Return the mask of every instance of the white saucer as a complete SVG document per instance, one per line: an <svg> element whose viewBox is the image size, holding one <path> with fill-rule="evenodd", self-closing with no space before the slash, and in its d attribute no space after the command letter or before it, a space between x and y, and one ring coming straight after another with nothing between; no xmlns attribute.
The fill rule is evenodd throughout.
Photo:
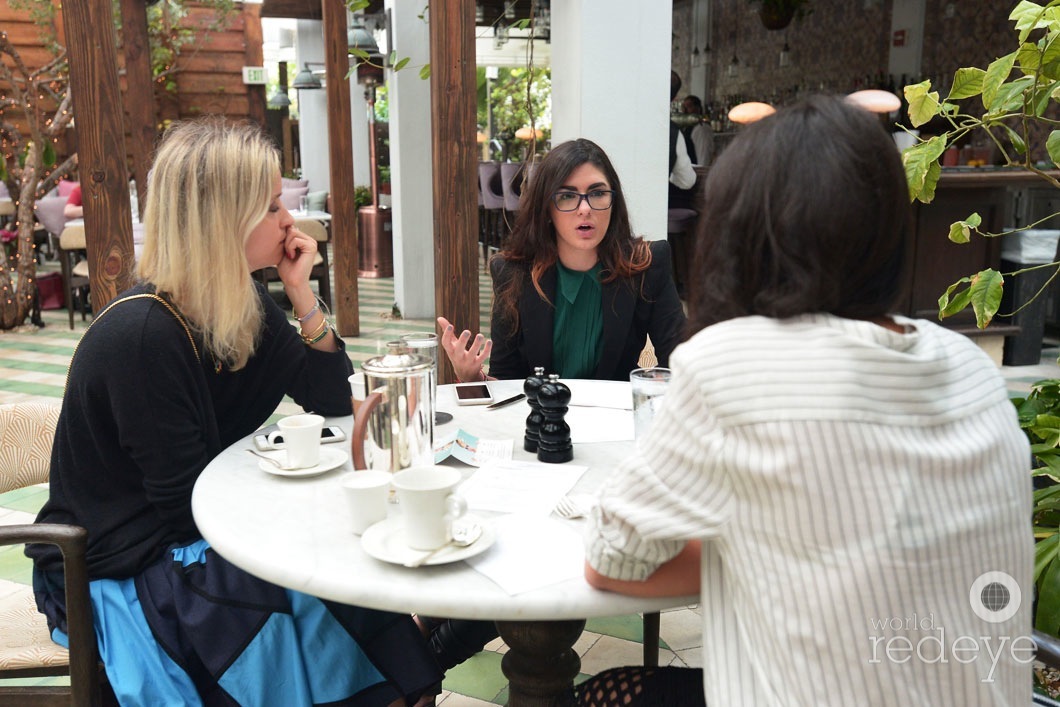
<svg viewBox="0 0 1060 707"><path fill-rule="evenodd" d="M321 446L319 463L315 466L297 469L282 469L264 460L259 460L258 465L259 469L273 475L290 478L308 477L319 475L343 465L349 458L346 452L325 446ZM284 461L286 454L276 456L277 461Z"/></svg>
<svg viewBox="0 0 1060 707"><path fill-rule="evenodd" d="M377 523L368 528L361 537L362 548L369 556L387 562L402 565L414 562L424 555L426 551L410 549L406 544L402 517L398 516ZM478 523L483 530L479 539L465 547L450 546L438 551L423 564L434 565L453 563L478 555L490 547L496 539L496 533L493 524L481 518L469 514L462 517L459 522L467 523L472 522Z"/></svg>

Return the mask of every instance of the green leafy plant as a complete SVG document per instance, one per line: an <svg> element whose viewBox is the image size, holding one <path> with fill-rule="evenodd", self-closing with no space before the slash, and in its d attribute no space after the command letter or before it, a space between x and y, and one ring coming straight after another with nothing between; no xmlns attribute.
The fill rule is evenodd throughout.
<svg viewBox="0 0 1060 707"><path fill-rule="evenodd" d="M957 70L947 96L942 99L929 80L904 87L910 123L915 129L935 119L948 128L903 150L903 160L912 198L925 203L932 202L941 170L940 160L947 148L974 132L984 135L998 150L1005 165L1024 168L1059 190L1060 181L1047 171L1060 163L1060 122L1053 117L1060 90L1060 0L1053 0L1045 5L1023 0L1009 13L1018 35L1016 50L991 62L987 68L965 67ZM1055 279L1058 262L1002 273L988 268L953 283L939 299L940 317L950 316L971 305L979 328L986 328L998 311L1005 278L1043 268L1053 268ZM965 243L974 235L991 238L1013 232L993 233L980 230L982 221L978 212L952 224L948 236L952 242ZM1016 230L1025 230L1038 225L1052 216ZM1052 165L1038 162L1038 157L1047 155Z"/></svg>
<svg viewBox="0 0 1060 707"><path fill-rule="evenodd" d="M1051 379L1035 382L1028 397L1012 399L1018 411L1020 425L1030 441L1034 464L1032 476L1049 478L1054 484L1034 491L1033 524L1036 543L1035 548L1034 580L1037 589L1038 601L1035 616L1035 627L1052 635L1060 635L1060 380Z"/></svg>

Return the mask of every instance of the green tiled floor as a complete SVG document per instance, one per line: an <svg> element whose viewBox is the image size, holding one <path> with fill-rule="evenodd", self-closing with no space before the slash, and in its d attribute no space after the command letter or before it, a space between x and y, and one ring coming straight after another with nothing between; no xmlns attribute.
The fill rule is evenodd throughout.
<svg viewBox="0 0 1060 707"><path fill-rule="evenodd" d="M24 327L21 331L0 332L0 403L61 398L69 359L88 323L75 316L75 330L69 330L66 310L44 312L46 328ZM383 352L386 343L412 331L436 331L435 321L393 319L393 279L362 279L358 282L361 336L346 338L347 352L355 364ZM500 666L506 647L498 639L483 652L447 674L439 704L449 707L470 707L507 703L507 683ZM583 659L583 672L592 673L615 665L641 662L642 617L631 616L591 621L575 648ZM30 522L46 498L46 489L34 487L0 495L0 524ZM13 583L30 585L30 564L19 548L0 549L0 595ZM699 644L670 646L664 630L661 662L698 665ZM686 634L698 637L700 616L691 609L668 612L665 625L684 625ZM491 291L487 276L480 277L481 327L487 336ZM280 405L270 421L299 409L288 399ZM39 684L53 679L24 680L22 684Z"/></svg>

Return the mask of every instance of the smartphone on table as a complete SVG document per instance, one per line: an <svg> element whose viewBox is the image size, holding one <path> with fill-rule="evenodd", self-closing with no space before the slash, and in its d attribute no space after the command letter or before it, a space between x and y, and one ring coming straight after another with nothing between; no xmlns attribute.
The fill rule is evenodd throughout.
<svg viewBox="0 0 1060 707"><path fill-rule="evenodd" d="M271 451L285 448L282 435L274 438L275 444L269 443L267 434L256 434L253 439L255 447L260 451ZM346 436L342 429L336 426L324 426L321 431L321 444L345 441Z"/></svg>
<svg viewBox="0 0 1060 707"><path fill-rule="evenodd" d="M493 397L487 384L483 382L474 382L470 383L461 383L454 386L456 391L457 403L460 405L479 405L488 404L493 402Z"/></svg>

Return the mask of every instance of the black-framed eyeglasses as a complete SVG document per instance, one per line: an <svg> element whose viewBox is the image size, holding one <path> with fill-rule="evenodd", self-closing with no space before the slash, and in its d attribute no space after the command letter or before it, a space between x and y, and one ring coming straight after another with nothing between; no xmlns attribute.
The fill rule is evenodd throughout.
<svg viewBox="0 0 1060 707"><path fill-rule="evenodd" d="M571 212L578 209L583 199L588 203L590 208L594 210L607 210L612 206L613 190L593 190L584 194L571 191L562 191L554 193L551 197L556 208L562 212Z"/></svg>

